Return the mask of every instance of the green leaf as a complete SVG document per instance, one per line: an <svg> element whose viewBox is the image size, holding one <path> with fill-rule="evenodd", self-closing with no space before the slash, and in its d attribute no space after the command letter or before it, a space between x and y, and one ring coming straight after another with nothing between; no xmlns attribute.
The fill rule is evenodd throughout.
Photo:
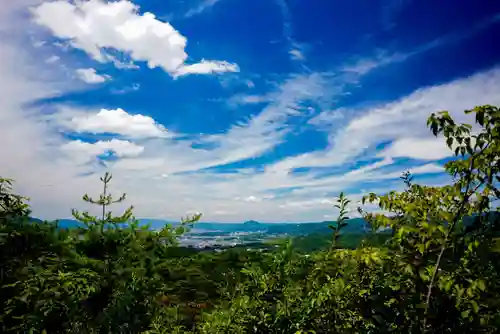
<svg viewBox="0 0 500 334"><path fill-rule="evenodd" d="M484 111L478 111L476 114L476 121L479 125L483 126L484 124Z"/></svg>
<svg viewBox="0 0 500 334"><path fill-rule="evenodd" d="M472 307L474 312L477 314L479 311L479 307L478 303L474 300L471 300L470 303Z"/></svg>
<svg viewBox="0 0 500 334"><path fill-rule="evenodd" d="M449 146L450 150L453 144L453 139L454 138L450 137L449 138L448 137L446 141L448 148Z"/></svg>

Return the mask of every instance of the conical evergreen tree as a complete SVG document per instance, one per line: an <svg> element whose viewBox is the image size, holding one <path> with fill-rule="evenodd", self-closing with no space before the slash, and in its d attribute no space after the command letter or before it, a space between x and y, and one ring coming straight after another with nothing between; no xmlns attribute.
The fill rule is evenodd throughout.
<svg viewBox="0 0 500 334"><path fill-rule="evenodd" d="M103 184L103 191L99 196L98 200L94 199L87 194L85 194L82 198L85 202L97 205L102 207L102 216L100 217L90 215L88 211L80 212L75 209L72 210L72 214L75 219L83 223L88 227L93 225L99 227L102 232L106 226L116 226L119 224L130 222L133 218L133 206L131 206L120 216L112 216L112 212L106 210L110 205L123 202L126 198L126 194L124 193L116 200L114 200L112 195L108 191L108 186L113 176L107 171L104 176L100 178L100 179Z"/></svg>

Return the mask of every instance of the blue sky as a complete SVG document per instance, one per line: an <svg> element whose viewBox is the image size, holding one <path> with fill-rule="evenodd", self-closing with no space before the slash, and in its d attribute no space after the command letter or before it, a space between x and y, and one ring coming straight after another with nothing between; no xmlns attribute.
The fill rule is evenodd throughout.
<svg viewBox="0 0 500 334"><path fill-rule="evenodd" d="M71 1L20 0L0 8L0 139L8 144L0 165L0 175L16 179L16 189L30 197L35 215L48 219L69 217L71 208L85 208L80 199L83 193L99 194L98 176L107 171L113 172L113 192L126 192L137 217L174 219L199 211L207 221L238 222L253 219L261 221L315 221L334 218L337 213L331 205L341 190L353 199L352 209L364 193L402 189L399 174L409 168L420 183L439 185L449 180L441 167L452 153L426 129L425 120L432 111L449 110L458 121L468 121L461 111L479 104L500 104L500 52L497 45L500 32L500 3L468 1L364 0L351 1L257 0L193 0L179 1L137 0L105 1L101 0Z"/></svg>

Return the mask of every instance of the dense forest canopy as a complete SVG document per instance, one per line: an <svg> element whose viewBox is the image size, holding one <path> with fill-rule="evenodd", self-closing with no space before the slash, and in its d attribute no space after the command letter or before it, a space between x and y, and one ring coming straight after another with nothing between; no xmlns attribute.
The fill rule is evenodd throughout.
<svg viewBox="0 0 500 334"><path fill-rule="evenodd" d="M362 201L377 204L382 211L374 213L358 210L374 229L389 228L390 234L383 241L367 237L355 250L342 247L343 231L346 227L349 199L342 193L338 200L339 218L331 226L332 232L328 248L305 253L294 251L293 240L288 240L276 249L262 252L243 249L178 255L177 237L198 220L199 215L183 219L180 227L167 226L159 231L152 231L134 221L132 206L120 216L113 216L107 208L114 203L124 201L125 194L114 200L107 189L112 176L107 173L101 179L104 189L99 198L83 197L85 201L98 205L102 210L99 217L73 210L73 216L84 225L73 229L59 229L55 223L32 221L27 198L14 194L12 180L0 178L0 314L1 332L9 333L334 333L496 333L500 327L500 206L500 109L486 104L465 112L475 116L476 128L466 124L456 124L447 112L432 114L427 122L434 135L443 137L456 156L444 166L453 179L449 186L435 187L415 184L409 172L401 177L407 188L401 192L389 192L383 195L367 194Z"/></svg>

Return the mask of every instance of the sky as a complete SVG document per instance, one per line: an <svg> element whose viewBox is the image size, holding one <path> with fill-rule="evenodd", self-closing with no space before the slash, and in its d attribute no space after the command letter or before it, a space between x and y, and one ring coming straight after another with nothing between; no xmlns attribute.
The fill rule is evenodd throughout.
<svg viewBox="0 0 500 334"><path fill-rule="evenodd" d="M352 214L363 194L404 189L399 175L409 169L419 184L440 185L450 181L442 166L453 155L441 138L435 138L426 127L426 118L433 112L448 110L458 122L470 122L463 110L484 104L500 105L500 1L452 0L346 0L193 0L175 1L153 0L55 0L0 0L0 176L15 179L15 191L29 197L34 216L46 219L70 218L72 208L89 209L81 200L82 194L98 195L102 187L98 178L108 171L112 173L111 192L117 196L127 192L127 202L115 207L116 213L132 203L136 217L175 220L200 211L204 221L242 222L250 219L265 222L302 222L330 220L338 214L333 205L341 190L351 199Z"/></svg>

